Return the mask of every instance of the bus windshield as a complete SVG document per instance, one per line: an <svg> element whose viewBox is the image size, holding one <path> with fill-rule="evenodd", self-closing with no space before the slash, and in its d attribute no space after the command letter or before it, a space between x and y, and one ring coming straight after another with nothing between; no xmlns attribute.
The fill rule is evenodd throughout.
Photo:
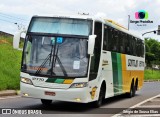
<svg viewBox="0 0 160 117"><path fill-rule="evenodd" d="M82 77L87 76L88 61L87 46L87 37L86 39L78 38L64 37L60 36L56 36L30 35L28 34L26 37L25 45L24 49L22 69L23 72L29 73L40 76L42 75L49 76L53 76L72 77Z"/></svg>
<svg viewBox="0 0 160 117"><path fill-rule="evenodd" d="M88 36L91 32L91 25L92 27L91 22L92 24L91 20L83 19L79 19L63 18L56 18L46 17L48 18L44 17L36 17L32 18L31 24L30 24L28 32L46 33L57 34L62 34L73 35L77 35Z"/></svg>

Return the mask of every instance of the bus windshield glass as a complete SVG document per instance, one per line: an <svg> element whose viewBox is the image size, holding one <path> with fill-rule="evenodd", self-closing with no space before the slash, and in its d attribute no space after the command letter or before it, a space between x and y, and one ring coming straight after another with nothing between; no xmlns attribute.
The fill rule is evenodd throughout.
<svg viewBox="0 0 160 117"><path fill-rule="evenodd" d="M73 35L77 35L88 36L91 32L92 24L91 20L83 19L60 18L43 17L35 17L33 18L32 19L31 24L30 24L28 32L46 33L57 34L62 34Z"/></svg>
<svg viewBox="0 0 160 117"><path fill-rule="evenodd" d="M22 67L22 71L26 73L32 73L30 74L41 76L41 75L50 76L73 77L82 77L87 76L88 61L87 46L87 39L78 37L76 38L66 37L60 36L56 36L30 35L29 33L26 37L25 45L23 55Z"/></svg>

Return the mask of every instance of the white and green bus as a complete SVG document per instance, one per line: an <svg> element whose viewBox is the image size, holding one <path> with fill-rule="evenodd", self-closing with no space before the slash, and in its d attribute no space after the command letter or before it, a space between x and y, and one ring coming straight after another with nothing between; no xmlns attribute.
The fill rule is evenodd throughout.
<svg viewBox="0 0 160 117"><path fill-rule="evenodd" d="M144 42L138 37L130 33L129 31L114 23L101 18L79 15L77 16L33 16L31 20L26 34L22 58L20 78L20 83L21 95L24 97L36 98L41 99L42 104L51 104L53 99L54 100L83 103L93 102L97 107L101 106L103 99L126 93L129 97L133 97L136 91L142 87L144 75L144 65L145 61L144 54ZM14 48L18 49L21 32L14 34L14 40L13 44Z"/></svg>

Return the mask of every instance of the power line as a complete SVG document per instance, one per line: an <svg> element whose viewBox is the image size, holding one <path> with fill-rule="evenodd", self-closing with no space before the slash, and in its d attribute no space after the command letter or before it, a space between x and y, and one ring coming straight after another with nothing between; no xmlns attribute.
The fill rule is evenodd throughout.
<svg viewBox="0 0 160 117"><path fill-rule="evenodd" d="M9 23L16 24L17 25L19 30L24 27L27 26L22 24L17 24L17 22L7 21L9 20L0 19L0 21L4 21Z"/></svg>
<svg viewBox="0 0 160 117"><path fill-rule="evenodd" d="M3 18L11 20L14 20L15 22L19 21L17 22L26 22L28 21L24 21L17 19L12 18L5 16L1 16L1 15L0 13L0 17Z"/></svg>
<svg viewBox="0 0 160 117"><path fill-rule="evenodd" d="M19 20L24 20L22 21L28 22L28 20L17 17L6 14L0 12L0 15L7 18Z"/></svg>
<svg viewBox="0 0 160 117"><path fill-rule="evenodd" d="M14 23L15 24L17 22L7 21L9 20L0 19L2 21L9 22L10 23Z"/></svg>

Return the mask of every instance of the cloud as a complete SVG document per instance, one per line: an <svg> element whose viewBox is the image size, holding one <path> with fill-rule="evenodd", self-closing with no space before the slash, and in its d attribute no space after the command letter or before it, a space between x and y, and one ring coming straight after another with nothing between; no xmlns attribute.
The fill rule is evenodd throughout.
<svg viewBox="0 0 160 117"><path fill-rule="evenodd" d="M128 23L128 15L130 15L132 20L135 19L134 16L135 12L139 10L146 10L149 14L149 20L153 20L154 22L153 24L149 24L145 27L137 27L136 25L130 24L130 29L137 33L140 32L149 31L155 28L156 29L158 24L160 24L160 13L159 15L160 7L160 1L154 1L150 0L146 1L142 0L114 0L86 0L22 0L11 0L4 0L0 5L0 12L12 15L17 17L26 18L29 20L33 15L44 15L51 14L49 15L56 14L77 14L78 12L83 13L87 13L101 17L106 17L107 19L111 19L118 22L119 23L126 27L127 27ZM0 24L5 23L0 21Z"/></svg>
<svg viewBox="0 0 160 117"><path fill-rule="evenodd" d="M101 12L99 12L94 16L98 17L105 18L107 17L105 13Z"/></svg>

